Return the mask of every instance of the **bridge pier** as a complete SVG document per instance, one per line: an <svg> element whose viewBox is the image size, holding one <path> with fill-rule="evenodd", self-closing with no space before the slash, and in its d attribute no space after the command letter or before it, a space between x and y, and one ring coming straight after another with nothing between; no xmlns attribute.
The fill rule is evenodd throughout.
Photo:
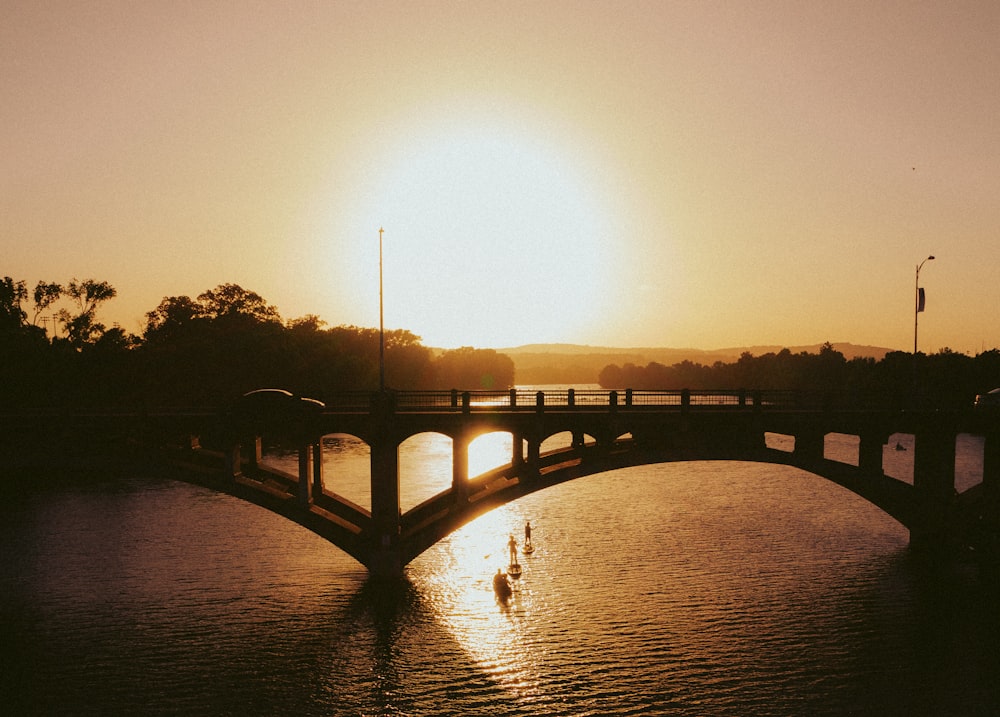
<svg viewBox="0 0 1000 717"><path fill-rule="evenodd" d="M516 469L523 465L525 459L524 456L524 436L518 432L512 432L512 451L511 464Z"/></svg>
<svg viewBox="0 0 1000 717"><path fill-rule="evenodd" d="M796 432L794 435L795 442L793 452L796 457L807 463L821 461L824 457L824 447L825 434L821 429L809 428Z"/></svg>
<svg viewBox="0 0 1000 717"><path fill-rule="evenodd" d="M988 431L984 437L983 480L984 489L992 493L1000 490L1000 428Z"/></svg>
<svg viewBox="0 0 1000 717"><path fill-rule="evenodd" d="M314 477L313 470L313 443L305 441L300 443L298 450L298 477L297 496L300 507L307 509L312 502L312 482Z"/></svg>
<svg viewBox="0 0 1000 717"><path fill-rule="evenodd" d="M469 488L468 451L471 439L463 433L453 437L452 474L452 488L456 503L464 503L468 501Z"/></svg>
<svg viewBox="0 0 1000 717"><path fill-rule="evenodd" d="M981 519L986 527L982 539L982 547L988 558L992 560L994 565L1000 565L1000 425L987 431L984 436L983 471L983 500L981 506Z"/></svg>
<svg viewBox="0 0 1000 717"><path fill-rule="evenodd" d="M321 437L313 441L311 447L313 458L313 470L312 474L313 488L313 495L322 495L324 488L324 473L322 447L322 438Z"/></svg>
<svg viewBox="0 0 1000 717"><path fill-rule="evenodd" d="M230 480L234 479L242 473L242 469L241 446L239 442L235 442L234 444L228 447L225 453L225 477Z"/></svg>
<svg viewBox="0 0 1000 717"><path fill-rule="evenodd" d="M382 578L399 578L403 573L403 565L400 529L400 493L398 444L390 438L384 438L371 444L371 508L373 540L369 541L371 551L367 566L372 576Z"/></svg>
<svg viewBox="0 0 1000 717"><path fill-rule="evenodd" d="M530 475L537 475L540 471L540 449L541 441L535 436L528 437L528 452L527 461L530 471Z"/></svg>
<svg viewBox="0 0 1000 717"><path fill-rule="evenodd" d="M251 471L255 471L260 466L262 459L262 438L259 434L247 439L244 443L250 445L250 450L248 454L248 460L250 465Z"/></svg>
<svg viewBox="0 0 1000 717"><path fill-rule="evenodd" d="M916 498L915 515L910 528L910 542L912 547L936 546L946 543L949 531L949 519L955 493L954 481L955 477L956 437L951 430L936 430L921 426L914 435L914 454L913 485Z"/></svg>
<svg viewBox="0 0 1000 717"><path fill-rule="evenodd" d="M862 473L881 476L884 472L883 463L883 452L884 446L888 439L888 435L883 432L869 430L860 432L859 437L860 441L859 445L858 466Z"/></svg>

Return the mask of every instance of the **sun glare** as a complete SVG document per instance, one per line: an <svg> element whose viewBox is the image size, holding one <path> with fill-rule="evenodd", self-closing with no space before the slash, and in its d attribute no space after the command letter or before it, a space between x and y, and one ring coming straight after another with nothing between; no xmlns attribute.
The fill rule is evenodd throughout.
<svg viewBox="0 0 1000 717"><path fill-rule="evenodd" d="M409 329L424 338L424 344L448 348L461 346L502 347L532 342L577 340L607 299L607 283L612 225L609 213L582 161L571 156L559 142L540 138L521 125L481 117L474 122L448 121L405 136L384 151L385 166L372 171L358 213L342 228L354 250L338 257L342 276L353 296L370 300L378 281L378 227L384 226L384 289L386 326Z"/></svg>

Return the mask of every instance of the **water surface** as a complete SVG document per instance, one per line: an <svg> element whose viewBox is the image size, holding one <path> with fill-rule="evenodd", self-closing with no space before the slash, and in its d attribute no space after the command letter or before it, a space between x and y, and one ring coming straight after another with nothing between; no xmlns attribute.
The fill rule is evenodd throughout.
<svg viewBox="0 0 1000 717"><path fill-rule="evenodd" d="M402 584L369 583L364 568L315 535L263 509L187 484L137 475L44 474L6 493L0 513L0 611L3 701L17 714L574 715L992 715L1000 704L997 599L968 561L935 566L910 555L906 530L873 506L836 485L791 467L733 462L697 462L638 467L579 479L536 493L481 517L416 559ZM414 505L450 483L450 440L422 435L402 447L403 503ZM365 504L365 449L344 436L326 439L327 478L353 500ZM506 562L506 539L531 519L537 551L520 559L525 571L509 607L495 603L490 576ZM509 436L495 435L474 443L473 469L510 459ZM982 449L972 439L959 458L970 465L961 480L974 483ZM887 472L907 472L905 451L893 451L895 436L886 449ZM850 461L851 441L828 438L828 450ZM279 465L293 458L275 452L268 459Z"/></svg>

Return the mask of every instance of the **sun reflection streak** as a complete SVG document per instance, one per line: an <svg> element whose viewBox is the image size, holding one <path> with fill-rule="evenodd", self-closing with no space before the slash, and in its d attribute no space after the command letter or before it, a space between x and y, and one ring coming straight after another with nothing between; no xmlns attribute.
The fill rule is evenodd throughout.
<svg viewBox="0 0 1000 717"><path fill-rule="evenodd" d="M492 579L497 570L506 570L509 560L507 542L511 534L522 544L524 523L529 519L515 502L498 508L478 518L449 536L421 558L421 581L432 595L432 602L441 622L468 654L469 658L516 699L528 703L540 696L539 661L529 631L535 598L531 588L532 560L521 555L522 578L511 581L514 591L508 604L499 603L493 592ZM478 437L469 445L469 467L471 476L510 462L512 443L511 434L497 432Z"/></svg>
<svg viewBox="0 0 1000 717"><path fill-rule="evenodd" d="M508 559L506 543L509 535L524 525L523 514L511 503L486 514L452 534L434 551L448 558L436 562L428 576L428 589L434 594L432 602L441 621L469 656L472 661L518 699L530 701L532 696L539 693L538 661L526 632L530 623L534 596L529 586L530 567L523 558L524 574L519 580L512 580L514 591L508 604L498 602L492 588L492 578L498 569L505 569Z"/></svg>

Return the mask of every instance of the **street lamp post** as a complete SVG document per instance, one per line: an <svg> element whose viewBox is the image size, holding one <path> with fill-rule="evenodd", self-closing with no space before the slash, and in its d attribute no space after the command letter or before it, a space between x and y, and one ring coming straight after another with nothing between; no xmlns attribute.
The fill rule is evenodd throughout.
<svg viewBox="0 0 1000 717"><path fill-rule="evenodd" d="M379 233L379 317L380 323L379 336L380 340L379 353L379 388L380 392L384 392L385 388L384 363L384 351L385 347L384 336L383 288L383 272L382 241L384 229L380 226Z"/></svg>
<svg viewBox="0 0 1000 717"><path fill-rule="evenodd" d="M917 336L918 338L918 315L923 309L920 292L919 281L919 274L922 267L926 261L936 259L932 254L916 266L915 279L915 301L914 324L914 348L913 353L915 362L918 349Z"/></svg>

